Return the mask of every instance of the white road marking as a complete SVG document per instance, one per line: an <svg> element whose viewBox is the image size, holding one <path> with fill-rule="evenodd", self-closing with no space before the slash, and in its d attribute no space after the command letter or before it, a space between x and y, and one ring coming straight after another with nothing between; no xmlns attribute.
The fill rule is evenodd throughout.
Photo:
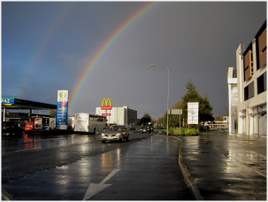
<svg viewBox="0 0 268 202"><path fill-rule="evenodd" d="M180 137L168 136L179 141L180 142L182 142L182 139Z"/></svg>
<svg viewBox="0 0 268 202"><path fill-rule="evenodd" d="M87 191L84 196L83 200L85 200L89 199L95 195L96 194L102 191L108 187L112 185L110 184L100 184L90 183L89 187L88 187Z"/></svg>
<svg viewBox="0 0 268 202"><path fill-rule="evenodd" d="M255 172L261 176L266 178L266 174L264 174L256 169L255 171L254 169Z"/></svg>
<svg viewBox="0 0 268 202"><path fill-rule="evenodd" d="M110 174L106 176L100 183L101 184L103 184L111 178L118 172L121 170L119 169L114 169L109 173Z"/></svg>
<svg viewBox="0 0 268 202"><path fill-rule="evenodd" d="M254 151L249 151L251 152L258 156L259 156L264 159L266 160L266 156L260 153L258 153Z"/></svg>
<svg viewBox="0 0 268 202"><path fill-rule="evenodd" d="M86 192L83 198L83 200L85 200L89 199L95 195L96 194L102 191L108 187L112 185L110 184L105 184L105 182L106 182L113 177L116 173L120 171L120 169L113 169L101 182L97 184L95 183L90 183Z"/></svg>
<svg viewBox="0 0 268 202"><path fill-rule="evenodd" d="M10 154L19 152L30 151L38 151L43 149L40 148L32 148L28 149L24 149L12 151L8 152L10 151L6 152L7 153L3 155Z"/></svg>

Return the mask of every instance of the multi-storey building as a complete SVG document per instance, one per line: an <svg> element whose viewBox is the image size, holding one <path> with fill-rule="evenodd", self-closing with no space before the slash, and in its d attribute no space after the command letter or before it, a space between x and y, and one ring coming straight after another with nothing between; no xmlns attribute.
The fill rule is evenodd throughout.
<svg viewBox="0 0 268 202"><path fill-rule="evenodd" d="M128 126L135 125L137 121L137 111L129 108L130 107L124 106L120 107L114 107L110 110L102 110L102 108L101 107L97 107L96 110L96 114L98 115L107 116L107 123L110 124L115 124L124 126Z"/></svg>
<svg viewBox="0 0 268 202"><path fill-rule="evenodd" d="M227 75L228 89L228 94L229 110L228 123L229 133L232 134L236 134L237 132L238 122L237 124L238 119L237 117L238 97L237 78L236 70L232 67L230 67L229 66Z"/></svg>
<svg viewBox="0 0 268 202"><path fill-rule="evenodd" d="M261 27L249 45L244 49L242 44L239 45L236 51L236 70L230 66L228 69L228 73L227 77L229 98L229 132L234 133L252 135L266 135L267 121L267 109L266 111L267 103L266 90L267 86L266 79L266 72L267 68L266 59L266 21Z"/></svg>

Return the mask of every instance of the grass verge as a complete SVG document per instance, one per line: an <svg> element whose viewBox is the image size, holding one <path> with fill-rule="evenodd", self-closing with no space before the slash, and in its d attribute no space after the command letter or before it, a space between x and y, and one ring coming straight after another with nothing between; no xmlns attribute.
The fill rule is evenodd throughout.
<svg viewBox="0 0 268 202"><path fill-rule="evenodd" d="M173 127L169 128L169 133L170 135L179 136L196 136L200 134L200 132L198 128L182 128ZM162 134L166 133L166 129L161 129L161 133L164 133Z"/></svg>

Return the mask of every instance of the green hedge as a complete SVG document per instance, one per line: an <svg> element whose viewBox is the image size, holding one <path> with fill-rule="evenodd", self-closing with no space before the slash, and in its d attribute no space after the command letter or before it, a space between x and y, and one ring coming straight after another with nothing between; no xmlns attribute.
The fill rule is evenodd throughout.
<svg viewBox="0 0 268 202"><path fill-rule="evenodd" d="M200 133L198 128L169 128L169 133L170 135L183 136L195 136L200 134L198 133Z"/></svg>

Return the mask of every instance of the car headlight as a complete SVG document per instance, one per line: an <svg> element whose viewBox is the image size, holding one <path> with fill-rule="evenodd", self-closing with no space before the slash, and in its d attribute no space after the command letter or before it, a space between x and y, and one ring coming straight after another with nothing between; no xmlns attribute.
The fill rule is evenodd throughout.
<svg viewBox="0 0 268 202"><path fill-rule="evenodd" d="M118 133L117 132L116 137L120 137L121 135L122 134Z"/></svg>
<svg viewBox="0 0 268 202"><path fill-rule="evenodd" d="M100 135L103 137L106 135L103 133Z"/></svg>

